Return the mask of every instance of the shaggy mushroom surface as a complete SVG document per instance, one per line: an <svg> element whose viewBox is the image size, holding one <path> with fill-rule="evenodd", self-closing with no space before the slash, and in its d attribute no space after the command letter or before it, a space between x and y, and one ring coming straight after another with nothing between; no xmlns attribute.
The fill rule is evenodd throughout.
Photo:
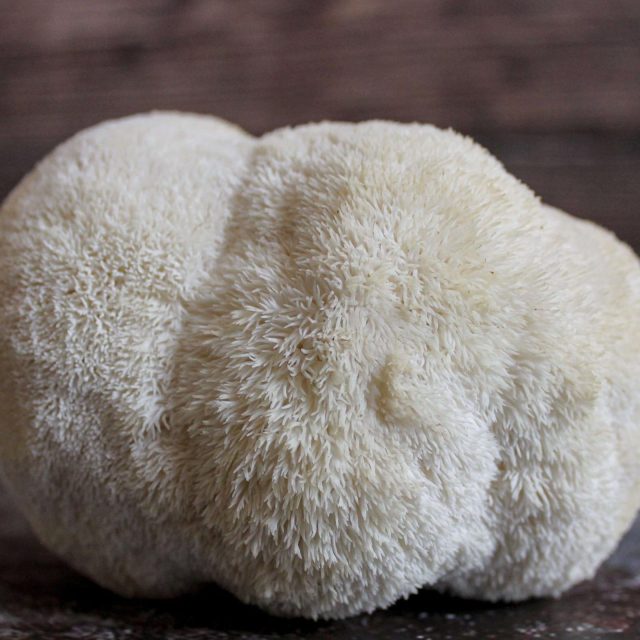
<svg viewBox="0 0 640 640"><path fill-rule="evenodd" d="M592 575L630 525L640 503L640 266L637 256L611 233L543 204L485 150L464 136L425 125L382 122L314 124L283 129L255 138L218 118L157 112L106 122L79 134L53 151L11 193L0 210L0 464L2 476L41 541L76 568L118 594L169 597L212 581L275 614L333 619L386 606L426 585L464 596L510 601L559 593Z"/></svg>

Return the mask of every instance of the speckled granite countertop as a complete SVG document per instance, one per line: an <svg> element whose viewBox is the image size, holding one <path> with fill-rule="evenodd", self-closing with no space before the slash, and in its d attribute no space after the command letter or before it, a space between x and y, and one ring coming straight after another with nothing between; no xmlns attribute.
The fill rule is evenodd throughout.
<svg viewBox="0 0 640 640"><path fill-rule="evenodd" d="M385 611L330 623L317 623L295 620L279 620L243 605L224 592L212 587L191 596L169 601L125 600L101 589L77 574L40 546L4 495L0 491L0 640L21 638L127 640L182 639L241 639L294 638L343 640L372 638L431 640L475 638L482 640L550 638L567 639L640 638L640 519L624 540L616 553L593 581L579 585L559 600L540 600L517 605L493 605L444 597L425 590Z"/></svg>

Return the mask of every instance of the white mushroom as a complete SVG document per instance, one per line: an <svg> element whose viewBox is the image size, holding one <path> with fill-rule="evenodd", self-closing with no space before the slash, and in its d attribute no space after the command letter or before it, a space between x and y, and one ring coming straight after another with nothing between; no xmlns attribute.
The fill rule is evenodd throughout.
<svg viewBox="0 0 640 640"><path fill-rule="evenodd" d="M640 503L640 271L638 258L609 232L545 206L486 151L465 137L429 126L374 122L359 124L324 123L276 131L257 139L216 118L158 113L104 123L72 138L40 163L7 198L0 213L0 457L4 479L42 541L79 570L122 595L169 596L211 581L275 614L335 618L383 607L426 586L490 600L557 594L593 574L629 526Z"/></svg>

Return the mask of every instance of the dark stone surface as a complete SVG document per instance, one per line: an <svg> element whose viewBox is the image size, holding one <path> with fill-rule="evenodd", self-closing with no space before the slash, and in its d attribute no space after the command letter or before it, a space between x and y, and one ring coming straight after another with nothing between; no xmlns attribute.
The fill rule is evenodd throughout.
<svg viewBox="0 0 640 640"><path fill-rule="evenodd" d="M557 600L538 600L516 605L498 605L446 597L425 590L387 610L342 621L317 623L273 618L252 607L245 606L223 591L212 586L192 595L168 601L126 600L101 589L66 566L36 541L22 518L0 493L0 640L29 638L74 639L96 638L101 640L212 639L260 640L273 638L318 640L323 639L341 640L370 638L432 640L476 638L480 640L525 639L543 638L570 639L640 638L640 520L623 541L618 550L592 581L581 584Z"/></svg>

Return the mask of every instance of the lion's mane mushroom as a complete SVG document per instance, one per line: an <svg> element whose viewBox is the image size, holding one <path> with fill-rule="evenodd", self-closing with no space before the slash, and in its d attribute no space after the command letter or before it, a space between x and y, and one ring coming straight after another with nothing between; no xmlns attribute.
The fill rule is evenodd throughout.
<svg viewBox="0 0 640 640"><path fill-rule="evenodd" d="M108 122L79 134L47 156L9 195L0 213L0 457L3 476L41 541L79 570L122 595L170 596L210 580L276 614L331 618L384 607L426 585L466 596L511 600L558 593L592 574L628 528L640 503L640 269L637 257L609 232L544 205L479 145L451 131L421 125L324 123L275 131L257 139L214 117L157 113Z"/></svg>

